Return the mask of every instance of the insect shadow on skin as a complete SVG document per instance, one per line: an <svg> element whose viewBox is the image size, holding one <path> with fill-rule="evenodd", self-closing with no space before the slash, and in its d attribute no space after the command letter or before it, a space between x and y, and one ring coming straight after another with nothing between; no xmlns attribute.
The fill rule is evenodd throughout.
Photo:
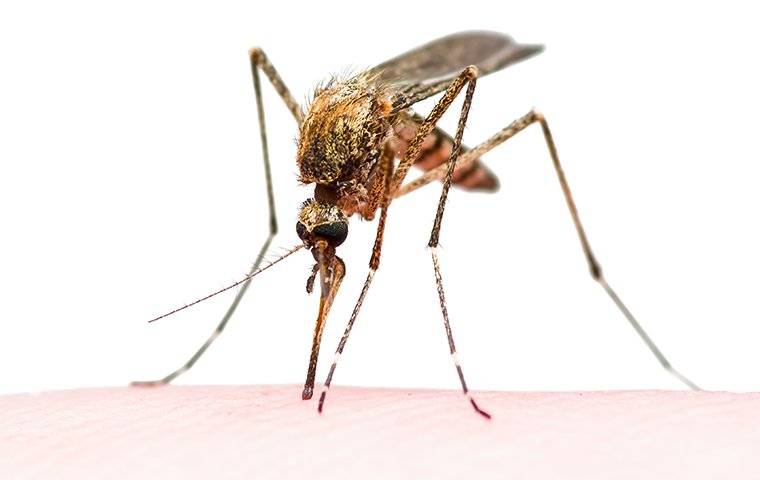
<svg viewBox="0 0 760 480"><path fill-rule="evenodd" d="M442 316L450 352L464 395L477 413L489 419L491 415L480 407L469 392L457 354L450 324L437 249L447 196L452 184L471 191L494 191L499 187L496 177L479 158L534 123L539 124L591 274L602 287L664 368L691 389L699 387L675 370L606 281L583 228L546 119L539 111L531 110L471 150L461 143L478 78L541 52L542 45L519 44L504 34L475 31L454 34L433 41L370 69L348 77L334 77L316 89L310 102L302 110L263 51L257 47L249 51L259 123L269 210L269 233L248 275L236 283L152 320L163 318L233 288L241 287L222 319L210 337L184 365L160 380L132 382L137 386L165 385L191 368L224 329L249 286L252 278L302 249L311 250L315 263L305 285L310 294L319 276L320 300L302 398L309 399L313 396L317 364L324 325L347 269L335 252L348 236L348 219L355 215L370 221L380 214L367 276L337 349L317 405L321 413L340 357L380 263L386 219L393 200L438 180L443 184L428 243ZM296 231L302 242L268 264L261 264L278 230L259 71L263 71L299 126L296 160L301 184L315 184L314 195L300 206ZM464 89L464 99L454 138L436 126L438 121ZM443 91L443 95L426 117L411 110L413 105ZM413 164L427 171L416 179L403 183Z"/></svg>

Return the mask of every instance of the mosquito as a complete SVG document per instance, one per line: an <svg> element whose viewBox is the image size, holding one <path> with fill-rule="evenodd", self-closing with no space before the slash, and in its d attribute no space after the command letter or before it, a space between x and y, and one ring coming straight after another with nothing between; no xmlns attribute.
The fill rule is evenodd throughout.
<svg viewBox="0 0 760 480"><path fill-rule="evenodd" d="M335 252L348 236L348 219L356 214L369 222L380 212L368 273L339 343L317 405L321 414L339 360L380 263L386 220L393 200L436 181L443 183L428 242L442 318L450 352L464 395L478 415L491 418L469 392L457 354L448 313L437 247L447 198L452 185L474 191L495 191L499 180L480 160L482 156L535 123L539 125L590 272L651 351L663 368L691 389L698 390L697 386L673 367L605 279L585 233L546 118L538 110L529 111L472 149L461 143L478 78L542 52L542 45L516 43L509 35L484 31L469 31L442 37L346 79L334 77L316 90L309 104L301 108L261 48L250 49L249 53L260 131L269 213L269 233L248 274L238 282L150 321L158 320L240 285L239 291L213 333L184 365L160 380L132 382L137 386L165 385L190 369L223 331L255 276L300 250L311 250L315 263L306 283L306 292L311 293L319 276L320 299L302 399L312 399L320 347L326 319L345 275L345 263ZM269 264L262 263L278 229L259 72L263 71L299 126L296 160L301 184L315 184L314 194L300 206L296 231L302 242ZM464 98L454 137L439 128L437 122L464 90ZM411 109L416 103L442 92L444 93L426 117ZM403 183L413 164L426 171L416 179Z"/></svg>

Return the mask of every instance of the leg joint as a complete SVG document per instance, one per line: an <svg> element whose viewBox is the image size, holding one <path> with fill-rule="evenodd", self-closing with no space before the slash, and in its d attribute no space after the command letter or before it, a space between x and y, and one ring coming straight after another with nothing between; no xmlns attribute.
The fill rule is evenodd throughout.
<svg viewBox="0 0 760 480"><path fill-rule="evenodd" d="M254 47L250 49L249 50L249 56L254 63L258 64L262 63L262 60L266 59L266 55L260 47Z"/></svg>
<svg viewBox="0 0 760 480"><path fill-rule="evenodd" d="M465 76L468 80L472 80L476 79L479 75L479 71L478 67L474 65L470 65L463 72Z"/></svg>
<svg viewBox="0 0 760 480"><path fill-rule="evenodd" d="M592 277L595 281L601 281L603 277L601 266L593 257L589 259L589 270Z"/></svg>

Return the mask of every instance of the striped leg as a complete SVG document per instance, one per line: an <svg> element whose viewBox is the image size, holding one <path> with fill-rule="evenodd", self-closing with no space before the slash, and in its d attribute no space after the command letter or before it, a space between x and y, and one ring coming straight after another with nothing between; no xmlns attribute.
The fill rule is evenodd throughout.
<svg viewBox="0 0 760 480"><path fill-rule="evenodd" d="M460 118L451 155L446 165L447 170L428 245L430 247L439 301L451 355L454 364L460 381L462 390L476 412L488 419L492 418L489 413L480 408L469 392L457 354L452 332L446 303L440 264L437 253L441 224L449 189L452 183L454 169L461 146L463 133L472 99L475 84L471 83L467 91Z"/></svg>
<svg viewBox="0 0 760 480"><path fill-rule="evenodd" d="M652 353L663 368L690 389L699 390L699 387L674 368L609 284L603 275L601 266L594 255L582 224L563 169L560 162L554 141L547 121L541 113L532 111L516 120L484 142L461 156L458 161L452 160L448 163L426 173L398 189L395 193L396 198L402 196L438 179L444 179L444 185L429 245L433 248L433 258L437 277L439 275L435 253L446 198L451 182L452 172L465 168L478 158L534 123L540 124L545 141L567 205L579 238L583 252L586 258L591 276L601 286ZM439 291L443 305L442 288L439 281Z"/></svg>
<svg viewBox="0 0 760 480"><path fill-rule="evenodd" d="M393 175L387 175L386 180L385 197L381 205L382 209L368 275L340 342L319 399L318 412L322 412L327 392L331 384L338 360L342 353L378 266L386 217L392 193L403 181L410 168L417 160L421 152L421 146L424 139L431 131L440 118L459 94L464 86L467 85L463 107L460 116L455 143L449 162L453 170L460 147L465 124L476 85L477 71L476 67L468 67L450 84L445 93L425 120L420 125L401 162ZM476 411L487 418L491 418L488 413L479 408L468 392L461 367L456 359L453 339L443 298L442 285L439 281L439 296L442 301L442 307L447 335L463 391ZM442 214L442 205L439 205L439 214L437 218ZM448 184L452 183L450 173Z"/></svg>

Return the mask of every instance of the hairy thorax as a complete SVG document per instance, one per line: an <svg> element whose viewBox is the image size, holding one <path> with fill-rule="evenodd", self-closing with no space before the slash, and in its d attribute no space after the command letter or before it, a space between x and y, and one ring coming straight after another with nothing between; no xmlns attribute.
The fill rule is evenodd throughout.
<svg viewBox="0 0 760 480"><path fill-rule="evenodd" d="M334 194L336 203L352 214L351 205L365 202L368 183L382 152L385 141L392 132L391 105L390 94L380 85L360 76L346 81L334 80L316 92L305 116L300 132L298 143L297 161L299 169L299 180L304 184L316 183Z"/></svg>

